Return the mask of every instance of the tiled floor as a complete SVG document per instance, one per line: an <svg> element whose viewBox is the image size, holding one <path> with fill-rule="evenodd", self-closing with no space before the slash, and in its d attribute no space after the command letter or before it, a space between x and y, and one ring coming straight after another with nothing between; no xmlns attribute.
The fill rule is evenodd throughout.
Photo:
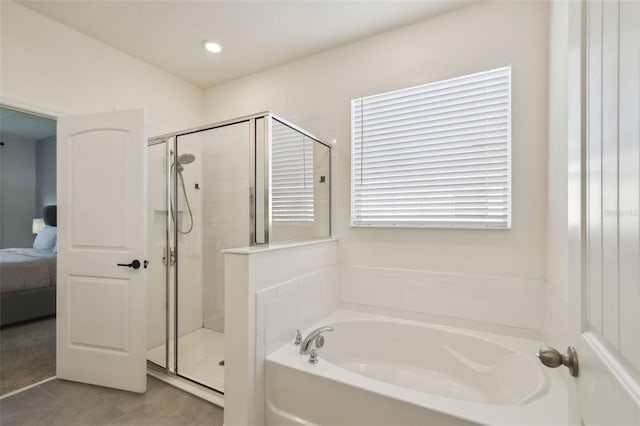
<svg viewBox="0 0 640 426"><path fill-rule="evenodd" d="M178 369L180 375L218 390L224 393L224 366L219 365L220 361L224 360L224 333L204 328L199 328L179 338ZM147 358L159 365L165 365L165 345L160 345L148 351ZM170 360L170 365L173 365L173 341L171 341Z"/></svg>
<svg viewBox="0 0 640 426"><path fill-rule="evenodd" d="M165 425L169 426L192 425L202 425L221 426L223 422L223 409L202 400L149 376L147 393L139 394L56 379L0 400L0 422L1 426L18 425L42 425L87 426L110 425Z"/></svg>

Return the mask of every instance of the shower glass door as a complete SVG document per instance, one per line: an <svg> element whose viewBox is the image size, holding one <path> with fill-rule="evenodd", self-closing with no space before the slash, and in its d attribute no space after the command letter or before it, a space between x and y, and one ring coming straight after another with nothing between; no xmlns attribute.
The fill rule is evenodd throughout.
<svg viewBox="0 0 640 426"><path fill-rule="evenodd" d="M174 326L178 333L178 338L175 350L175 370L177 375L224 393L224 260L222 249L250 246L250 230L251 144L250 121L240 122L177 136L175 154L171 154L172 198L172 232L175 243L176 260L175 271L176 321Z"/></svg>

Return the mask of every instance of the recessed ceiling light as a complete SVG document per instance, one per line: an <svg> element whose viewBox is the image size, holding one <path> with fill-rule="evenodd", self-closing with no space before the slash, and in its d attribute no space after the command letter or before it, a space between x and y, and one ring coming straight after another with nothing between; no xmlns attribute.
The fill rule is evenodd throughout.
<svg viewBox="0 0 640 426"><path fill-rule="evenodd" d="M204 43L204 48L208 51L214 53L218 53L222 50L221 46L217 43L213 41L209 40L205 40Z"/></svg>

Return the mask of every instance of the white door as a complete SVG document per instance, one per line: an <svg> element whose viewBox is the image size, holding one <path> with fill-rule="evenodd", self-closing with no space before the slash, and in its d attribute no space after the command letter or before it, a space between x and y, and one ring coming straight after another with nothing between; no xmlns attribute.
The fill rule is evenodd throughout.
<svg viewBox="0 0 640 426"><path fill-rule="evenodd" d="M58 240L57 305L57 377L65 379L138 392L146 390L146 182L146 139L144 133L144 110L135 110L109 113L67 117L58 120L57 156L58 178L57 184L59 236ZM117 266L131 264L140 261L140 266Z"/></svg>
<svg viewBox="0 0 640 426"><path fill-rule="evenodd" d="M570 379L571 392L570 413L572 425L640 425L640 1L594 1L576 2L570 5L570 39L569 170L570 290L571 344L575 346L579 361L579 377Z"/></svg>

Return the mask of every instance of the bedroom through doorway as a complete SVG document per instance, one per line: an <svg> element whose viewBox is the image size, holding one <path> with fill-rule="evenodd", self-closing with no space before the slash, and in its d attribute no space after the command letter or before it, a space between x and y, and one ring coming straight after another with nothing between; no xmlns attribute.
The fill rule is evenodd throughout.
<svg viewBox="0 0 640 426"><path fill-rule="evenodd" d="M18 109L0 106L0 397L56 375L56 278L57 226L56 173L56 119Z"/></svg>

